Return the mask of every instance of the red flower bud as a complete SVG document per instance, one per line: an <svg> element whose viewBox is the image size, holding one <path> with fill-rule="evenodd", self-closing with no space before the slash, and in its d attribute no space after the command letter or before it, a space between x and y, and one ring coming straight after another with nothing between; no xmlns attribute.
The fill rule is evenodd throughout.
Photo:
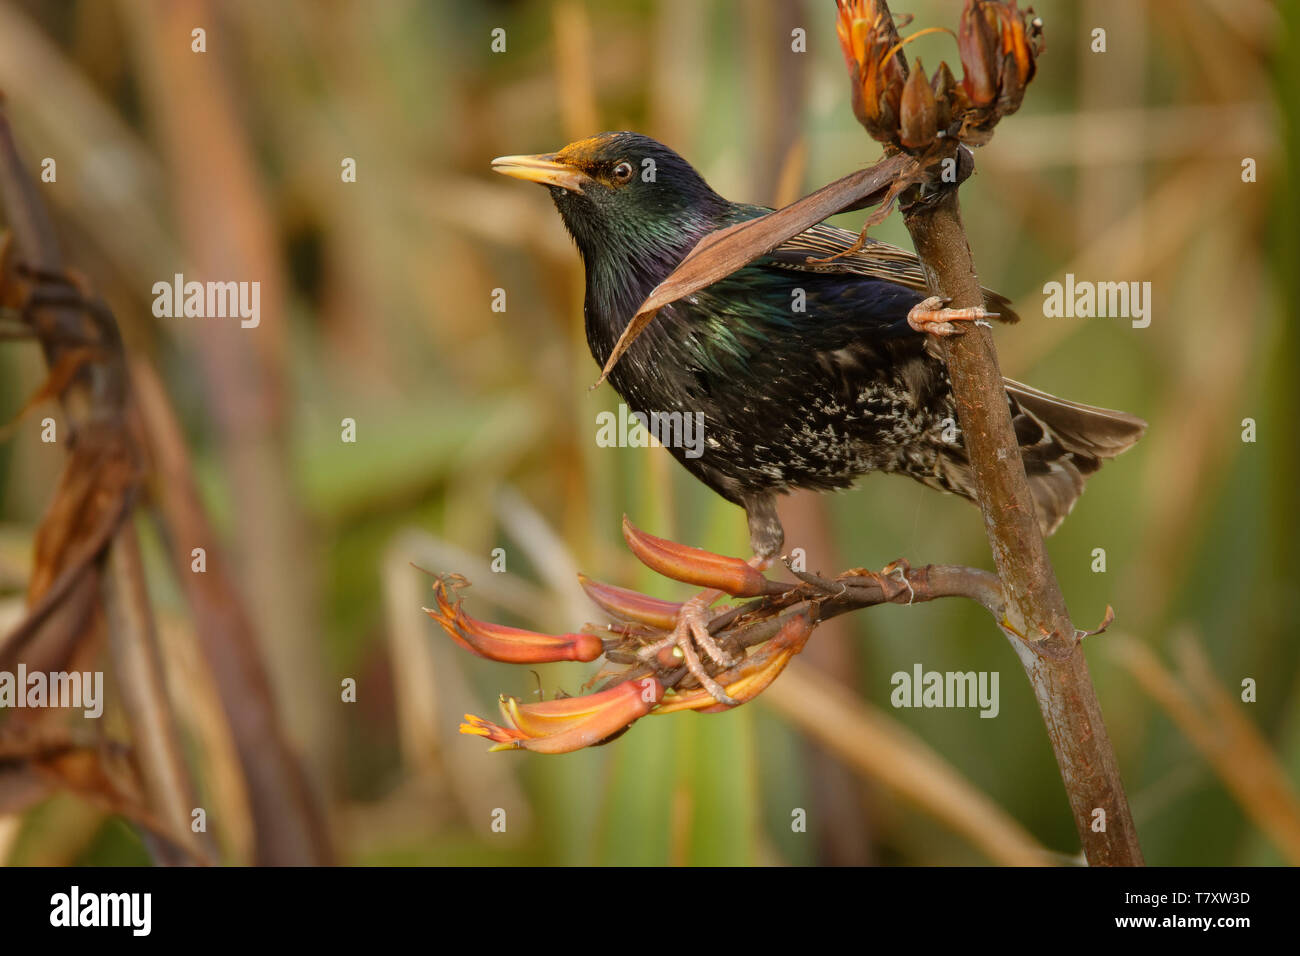
<svg viewBox="0 0 1300 956"><path fill-rule="evenodd" d="M440 577L433 585L437 607L424 609L456 643L478 656L505 663L540 663L564 661L593 661L603 653L603 641L595 635L578 633L548 635L477 620L463 613L461 600L451 603L445 581Z"/></svg>
<svg viewBox="0 0 1300 956"><path fill-rule="evenodd" d="M674 628L681 604L651 597L635 591L596 581L579 574L580 585L591 600L604 610L619 620L641 623L663 630L670 630Z"/></svg>
<svg viewBox="0 0 1300 956"><path fill-rule="evenodd" d="M624 515L623 524L623 535L629 547L641 562L656 572L679 581L722 591L732 596L751 597L766 593L770 582L750 564L742 559L724 556L650 535L637 529Z"/></svg>
<svg viewBox="0 0 1300 956"><path fill-rule="evenodd" d="M982 0L967 0L959 21L958 48L964 71L963 86L972 106L983 107L990 105L997 97L1000 58L994 53L1001 39L996 25L997 14Z"/></svg>

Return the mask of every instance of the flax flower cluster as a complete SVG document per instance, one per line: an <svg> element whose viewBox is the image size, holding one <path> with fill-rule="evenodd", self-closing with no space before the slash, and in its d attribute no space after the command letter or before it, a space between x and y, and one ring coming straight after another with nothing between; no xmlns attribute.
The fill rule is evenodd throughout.
<svg viewBox="0 0 1300 956"><path fill-rule="evenodd" d="M901 49L914 38L939 30L931 27L901 41L883 4L876 0L838 0L837 32L851 77L853 109L856 117L874 138L886 144L911 151L924 151L941 139L953 138L973 146L986 142L999 119L1016 111L1036 70L1036 58L1043 52L1042 24L1031 8L1021 11L1015 1L966 0L955 39L964 74L958 83L945 61L928 77L919 59L909 66Z"/></svg>
<svg viewBox="0 0 1300 956"><path fill-rule="evenodd" d="M444 575L434 579L434 606L424 609L458 645L480 657L515 664L595 660L603 655L611 666L625 665L592 693L527 704L504 694L500 699L501 723L467 714L460 732L488 738L494 750L523 749L541 753L564 753L609 741L643 716L689 710L715 714L731 709L694 678L666 639L677 625L682 605L582 577L580 582L592 600L618 622L601 629L609 636L586 632L549 635L483 621L469 616L454 593L469 583L457 575ZM767 597L750 610L713 612L719 642L730 644L735 664L710 675L738 705L750 701L767 688L805 644L813 629L814 610L803 604L799 585L783 585L770 581L744 561L664 540L642 532L625 519L623 529L628 546L646 566L675 579L739 597Z"/></svg>

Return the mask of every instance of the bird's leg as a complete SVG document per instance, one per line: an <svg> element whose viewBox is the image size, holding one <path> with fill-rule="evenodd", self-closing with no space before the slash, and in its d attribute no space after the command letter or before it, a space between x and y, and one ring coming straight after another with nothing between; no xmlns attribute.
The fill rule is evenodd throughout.
<svg viewBox="0 0 1300 956"><path fill-rule="evenodd" d="M751 548L758 564L751 562L760 572L766 570L775 556L780 552L784 542L784 531L775 507L776 495L770 491L751 494L742 501L746 511Z"/></svg>
<svg viewBox="0 0 1300 956"><path fill-rule="evenodd" d="M939 296L930 296L919 303L910 310L907 319L909 326L916 331L941 336L948 336L964 331L952 323L960 321L970 321L988 326L987 319L996 317L1000 314L987 312L982 306L962 309L950 309L945 307L949 300Z"/></svg>

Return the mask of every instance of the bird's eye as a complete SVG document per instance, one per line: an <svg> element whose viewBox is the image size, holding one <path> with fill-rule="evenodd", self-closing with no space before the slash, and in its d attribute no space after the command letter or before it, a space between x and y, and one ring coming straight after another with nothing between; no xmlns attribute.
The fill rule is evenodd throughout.
<svg viewBox="0 0 1300 956"><path fill-rule="evenodd" d="M620 184L625 184L632 179L634 171L632 164L627 161L621 161L612 169L612 177L614 181Z"/></svg>

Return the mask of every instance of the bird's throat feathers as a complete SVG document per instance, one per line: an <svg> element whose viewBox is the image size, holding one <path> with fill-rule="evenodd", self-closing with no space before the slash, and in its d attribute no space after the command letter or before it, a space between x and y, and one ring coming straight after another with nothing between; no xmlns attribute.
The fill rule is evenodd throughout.
<svg viewBox="0 0 1300 956"><path fill-rule="evenodd" d="M650 218L622 219L594 219L580 216L572 219L566 215L565 222L581 253L585 274L585 312L587 336L595 358L602 363L607 360L619 335L650 291L668 276L703 236L718 227L707 215L679 216L670 221Z"/></svg>
<svg viewBox="0 0 1300 956"><path fill-rule="evenodd" d="M638 224L626 232L617 232L609 238L607 245L597 254L583 256L588 278L588 295L594 294L603 313L624 325L652 289L670 275L700 239L714 228L707 222L691 221L674 223L670 229L661 229L658 224Z"/></svg>

